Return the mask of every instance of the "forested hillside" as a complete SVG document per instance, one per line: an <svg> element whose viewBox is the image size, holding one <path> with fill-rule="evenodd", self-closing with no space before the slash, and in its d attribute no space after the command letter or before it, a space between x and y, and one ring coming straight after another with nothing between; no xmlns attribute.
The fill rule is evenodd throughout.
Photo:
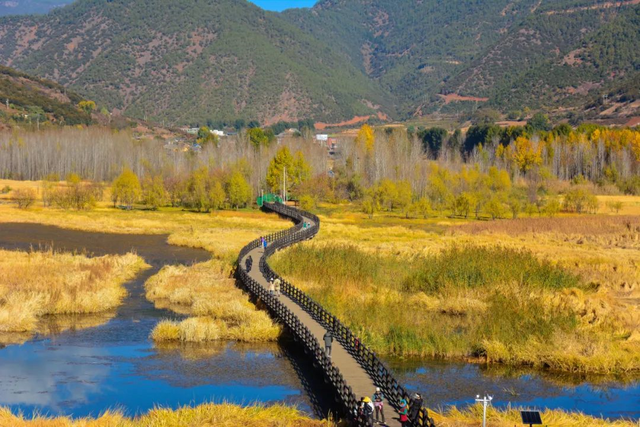
<svg viewBox="0 0 640 427"><path fill-rule="evenodd" d="M174 123L195 122L213 118L220 120L237 118L258 119L263 122L289 120L311 116L327 119L374 113L372 106L385 104L386 99L368 78L345 60L344 55L281 19L275 14L266 12L244 0L219 0L215 1L185 0L170 2L159 0L118 0L107 2L99 0L81 0L46 16L7 18L0 22L0 62L57 80L116 110L136 117L166 119Z"/></svg>
<svg viewBox="0 0 640 427"><path fill-rule="evenodd" d="M113 110L140 118L165 119L174 124L243 119L269 123L309 118L330 123L368 115L401 119L432 112L465 112L483 103L507 113L511 110L564 108L593 111L598 98L631 85L640 70L638 42L640 37L640 0L418 0L320 0L313 9L295 9L279 13L266 12L244 0L182 0L171 2L159 0L82 0L43 17L15 17L0 19L0 63L61 82ZM610 110L616 114L634 114L633 108ZM625 90L626 98L634 97L634 90Z"/></svg>
<svg viewBox="0 0 640 427"><path fill-rule="evenodd" d="M70 125L91 123L91 117L89 112L81 110L78 106L82 101L82 97L54 82L33 77L10 68L0 66L0 126L6 126L11 123L30 123L35 124L49 122L63 123Z"/></svg>

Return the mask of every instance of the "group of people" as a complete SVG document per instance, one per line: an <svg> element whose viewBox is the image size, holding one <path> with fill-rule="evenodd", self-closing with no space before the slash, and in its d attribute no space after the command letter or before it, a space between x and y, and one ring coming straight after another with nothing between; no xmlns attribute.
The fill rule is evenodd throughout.
<svg viewBox="0 0 640 427"><path fill-rule="evenodd" d="M278 277L271 277L269 280L269 295L279 297L281 294L281 279Z"/></svg>
<svg viewBox="0 0 640 427"><path fill-rule="evenodd" d="M358 417L361 424L370 427L374 427L374 414L375 416L375 423L385 425L384 402L384 396L380 388L376 388L375 392L371 398L367 396L361 398L358 410ZM408 398L401 399L398 411L399 420L403 426L408 426L410 421L417 419L420 411L424 405L424 401L422 397L419 393L414 393L410 406L408 403Z"/></svg>
<svg viewBox="0 0 640 427"><path fill-rule="evenodd" d="M261 246L265 251L267 249L268 243L266 238L265 237L261 237L260 236Z"/></svg>

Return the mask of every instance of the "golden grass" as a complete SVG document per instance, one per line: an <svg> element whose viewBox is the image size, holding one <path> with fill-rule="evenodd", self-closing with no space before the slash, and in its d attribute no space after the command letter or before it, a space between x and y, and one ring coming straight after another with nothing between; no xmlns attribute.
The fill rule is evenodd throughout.
<svg viewBox="0 0 640 427"><path fill-rule="evenodd" d="M453 220L449 224L437 219L406 220L397 214L382 214L370 221L351 206L322 206L321 231L315 241L303 243L301 247L314 253L331 253L331 249L345 245L391 263L413 263L417 260L439 254L454 246L502 247L529 251L539 258L579 276L586 289L522 292L510 285L498 286L489 282L484 290L469 289L440 295L406 292L399 282L410 266L398 272L396 279L337 278L330 267L325 278L312 279L306 272L314 266L300 266L299 271L288 275L291 280L351 325L378 353L463 358L469 357L457 335L446 331L467 328L491 313L487 298L492 294L514 297L519 294L524 300L541 301L547 319L556 312L572 313L578 322L573 334L558 331L547 340L533 340L523 347L486 339L478 342L490 361L544 367L573 372L621 373L640 370L640 218L634 216L592 215L479 222ZM374 323L394 326L392 335L376 338ZM420 338L439 322L444 330L424 338L428 344L421 347ZM290 254L283 251L273 261L276 270ZM317 260L308 262L335 264L338 260ZM386 318L372 321L375 316ZM399 305L407 309L398 312Z"/></svg>
<svg viewBox="0 0 640 427"><path fill-rule="evenodd" d="M194 316L180 322L166 321L160 322L152 332L151 337L156 342L170 341L193 342L203 342L219 340L233 340L245 342L260 342L277 340L281 329L272 322L266 312L258 310L248 301L248 297L236 286L231 274L231 267L219 259L206 262L189 267L183 266L166 266L156 275L150 278L145 285L147 298L162 307L167 307L178 312Z"/></svg>
<svg viewBox="0 0 640 427"><path fill-rule="evenodd" d="M267 216L258 211L221 211L208 214L184 211L180 208L163 208L157 211L136 210L126 211L112 208L106 193L104 201L99 203L95 209L88 211L76 211L42 207L42 203L38 200L29 210L19 210L13 203L1 203L5 199L11 199L10 193L0 196L0 222L15 222L36 223L92 232L100 232L120 234L169 234L169 243L208 250L215 256L232 263L244 245L258 236L289 228L291 223L274 215ZM23 188L34 188L40 191L42 181L24 181L0 180L0 188L8 186L14 189Z"/></svg>
<svg viewBox="0 0 640 427"><path fill-rule="evenodd" d="M297 409L279 404L268 406L258 405L247 407L242 407L230 404L204 404L196 407L183 407L176 410L157 408L150 411L146 414L135 418L127 418L117 411L109 411L94 419L88 418L72 420L66 417L55 418L43 416L29 418L13 415L7 408L0 408L0 427L183 427L187 426L194 427L234 427L238 426L255 427L326 427L333 426L333 422L327 421L313 420Z"/></svg>
<svg viewBox="0 0 640 427"><path fill-rule="evenodd" d="M0 332L9 333L30 333L38 329L39 317L47 315L69 315L105 312L118 306L127 293L123 284L134 277L142 269L147 267L143 260L134 254L90 258L81 255L59 254L52 252L17 252L0 250L0 277L4 277L0 284Z"/></svg>
<svg viewBox="0 0 640 427"><path fill-rule="evenodd" d="M541 412L543 422L545 426L556 427L637 427L638 423L628 420L611 420L589 416L578 412L568 412L560 410L546 410ZM441 414L439 413L429 412L439 427L478 427L482 425L482 412L483 410L481 405L475 405L471 407L463 410L453 407ZM487 413L487 425L494 427L512 427L515 425L522 425L519 408L511 408L503 410L489 407Z"/></svg>

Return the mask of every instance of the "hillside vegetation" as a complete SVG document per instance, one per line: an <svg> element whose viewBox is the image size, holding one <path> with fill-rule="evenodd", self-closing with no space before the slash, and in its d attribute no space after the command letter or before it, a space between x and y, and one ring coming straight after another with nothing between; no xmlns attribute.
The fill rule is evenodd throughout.
<svg viewBox="0 0 640 427"><path fill-rule="evenodd" d="M8 67L0 66L0 123L38 123L53 122L70 125L81 124L88 124L92 122L91 116L86 112L79 109L78 105L83 99L77 94L52 81L31 76Z"/></svg>
<svg viewBox="0 0 640 427"><path fill-rule="evenodd" d="M12 17L0 19L0 62L57 81L110 108L140 118L166 119L175 124L241 119L270 123L312 117L321 121L337 122L354 117L405 118L434 111L453 112L474 108L476 103L487 103L506 112L511 109L572 107L585 109L585 98L596 98L627 83L638 74L638 44L640 4L635 0L612 2L600 0L457 0L445 2L434 0L321 0L313 9L295 9L279 13L266 12L244 0L163 2L159 0L115 1L80 0L45 16ZM636 108L616 114L636 114Z"/></svg>

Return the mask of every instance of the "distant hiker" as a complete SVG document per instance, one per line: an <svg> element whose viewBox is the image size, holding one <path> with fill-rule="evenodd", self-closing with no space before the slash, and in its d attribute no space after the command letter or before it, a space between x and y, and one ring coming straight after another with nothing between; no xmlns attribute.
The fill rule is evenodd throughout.
<svg viewBox="0 0 640 427"><path fill-rule="evenodd" d="M268 244L266 238L263 238L263 249L266 251Z"/></svg>
<svg viewBox="0 0 640 427"><path fill-rule="evenodd" d="M359 415L363 426L369 427L373 427L373 413L374 409L370 398L368 397L361 398L360 414Z"/></svg>
<svg viewBox="0 0 640 427"><path fill-rule="evenodd" d="M332 333L331 330L327 330L327 331L323 337L323 338L325 345L325 352L328 357L331 358L331 351L332 343L334 338Z"/></svg>
<svg viewBox="0 0 640 427"><path fill-rule="evenodd" d="M245 266L247 274L249 271L250 273L250 271L252 267L252 261L253 261L251 256L250 255L246 258L245 262Z"/></svg>
<svg viewBox="0 0 640 427"><path fill-rule="evenodd" d="M411 420L416 420L418 417L419 413L423 406L424 402L420 394L416 392L413 396L409 410L409 414L408 415Z"/></svg>
<svg viewBox="0 0 640 427"><path fill-rule="evenodd" d="M279 277L276 277L274 281L274 291L276 296L280 296L281 285L281 281Z"/></svg>
<svg viewBox="0 0 640 427"><path fill-rule="evenodd" d="M269 281L269 294L272 296L274 296L275 292L275 287L273 278L272 277Z"/></svg>
<svg viewBox="0 0 640 427"><path fill-rule="evenodd" d="M373 402L375 410L375 421L379 423L381 418L382 423L385 424L384 407L384 396L379 387L377 387L375 392L373 395Z"/></svg>
<svg viewBox="0 0 640 427"><path fill-rule="evenodd" d="M399 411L398 409L399 419L403 427L408 426L409 424L408 411L407 402L405 399L401 399L400 404Z"/></svg>

